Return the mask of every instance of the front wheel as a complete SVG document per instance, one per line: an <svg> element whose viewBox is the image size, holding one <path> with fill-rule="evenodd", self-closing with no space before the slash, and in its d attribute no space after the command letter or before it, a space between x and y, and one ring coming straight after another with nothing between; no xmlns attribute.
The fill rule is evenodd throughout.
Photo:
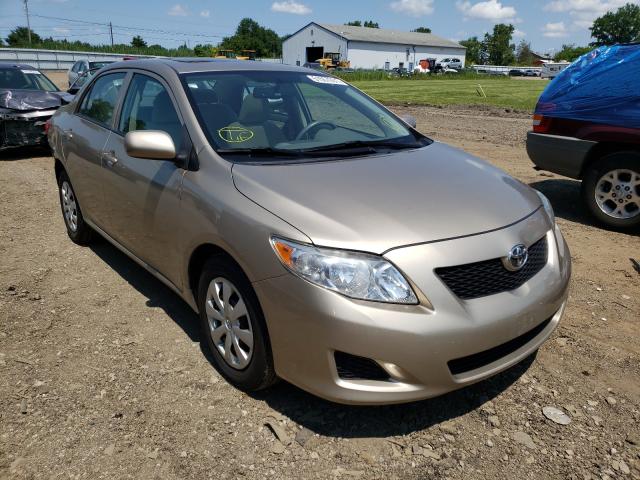
<svg viewBox="0 0 640 480"><path fill-rule="evenodd" d="M212 353L214 365L229 383L244 391L255 391L266 388L276 381L268 332L257 297L250 283L240 268L231 260L223 256L214 256L207 261L200 277L198 291L198 305L203 339Z"/></svg>
<svg viewBox="0 0 640 480"><path fill-rule="evenodd" d="M582 184L582 195L591 213L601 222L612 227L624 229L640 226L640 154L634 151L610 153L594 163L585 173Z"/></svg>

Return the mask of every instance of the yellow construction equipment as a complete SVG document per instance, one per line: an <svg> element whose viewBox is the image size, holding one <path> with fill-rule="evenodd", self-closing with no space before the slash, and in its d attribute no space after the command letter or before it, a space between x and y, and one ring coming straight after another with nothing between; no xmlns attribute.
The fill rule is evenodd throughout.
<svg viewBox="0 0 640 480"><path fill-rule="evenodd" d="M235 59L236 55L234 51L232 50L228 50L220 49L219 51L218 49L216 56L213 58L220 59Z"/></svg>
<svg viewBox="0 0 640 480"><path fill-rule="evenodd" d="M351 63L347 60L340 60L340 52L326 52L322 58L315 61L325 69L334 69L338 67L345 68L349 68Z"/></svg>

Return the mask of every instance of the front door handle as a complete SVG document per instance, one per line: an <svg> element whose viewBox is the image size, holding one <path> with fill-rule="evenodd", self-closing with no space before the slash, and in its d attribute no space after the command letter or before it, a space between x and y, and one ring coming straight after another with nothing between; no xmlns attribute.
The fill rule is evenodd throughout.
<svg viewBox="0 0 640 480"><path fill-rule="evenodd" d="M73 138L73 133L72 129L68 129L66 130L62 130L62 135L65 139L70 140Z"/></svg>
<svg viewBox="0 0 640 480"><path fill-rule="evenodd" d="M116 156L114 151L104 151L106 152L102 152L102 158L105 162L108 167L112 167L116 165L118 162L118 160Z"/></svg>

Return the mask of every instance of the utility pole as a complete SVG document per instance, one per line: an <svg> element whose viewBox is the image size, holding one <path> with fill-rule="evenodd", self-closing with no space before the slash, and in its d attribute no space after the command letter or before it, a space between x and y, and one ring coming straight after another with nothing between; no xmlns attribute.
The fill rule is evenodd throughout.
<svg viewBox="0 0 640 480"><path fill-rule="evenodd" d="M111 43L112 48L114 47L113 32L112 26L112 22L110 21L109 25L110 29L110 33Z"/></svg>
<svg viewBox="0 0 640 480"><path fill-rule="evenodd" d="M24 0L24 4L25 8L27 21L28 37L28 43L30 47L31 45L31 36L30 21L28 7L28 0Z"/></svg>

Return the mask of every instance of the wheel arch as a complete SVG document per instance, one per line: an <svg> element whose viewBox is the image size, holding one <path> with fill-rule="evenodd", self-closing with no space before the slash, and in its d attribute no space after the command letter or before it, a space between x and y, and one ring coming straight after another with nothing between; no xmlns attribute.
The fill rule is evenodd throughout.
<svg viewBox="0 0 640 480"><path fill-rule="evenodd" d="M188 288L197 306L197 298L198 284L203 267L208 259L215 256L225 257L234 263L248 279L248 275L241 265L227 250L220 246L213 243L203 243L196 247L192 252L189 258L187 269L187 274Z"/></svg>
<svg viewBox="0 0 640 480"><path fill-rule="evenodd" d="M610 154L623 152L627 151L640 154L640 144L633 143L611 142L599 142L590 149L584 162L580 174L580 179L583 179L586 173L597 161Z"/></svg>
<svg viewBox="0 0 640 480"><path fill-rule="evenodd" d="M60 160L56 158L54 158L54 169L56 180L59 178L60 174L64 171L66 171L64 166Z"/></svg>

